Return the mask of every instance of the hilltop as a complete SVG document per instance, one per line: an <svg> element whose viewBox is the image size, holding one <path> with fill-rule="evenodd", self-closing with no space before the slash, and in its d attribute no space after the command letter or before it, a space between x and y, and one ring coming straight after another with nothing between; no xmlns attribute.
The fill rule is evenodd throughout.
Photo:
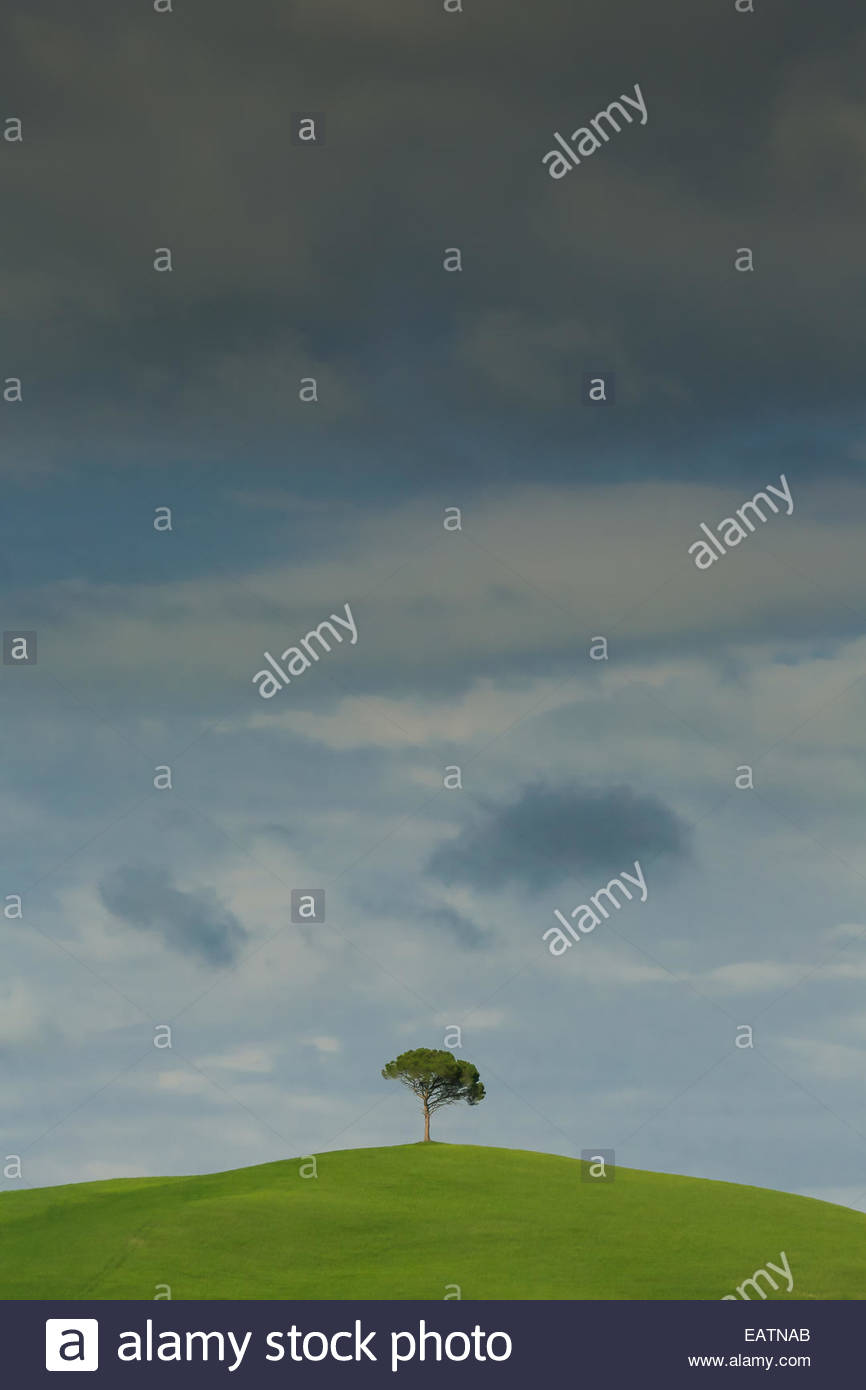
<svg viewBox="0 0 866 1390"><path fill-rule="evenodd" d="M301 1178L301 1158L196 1177L124 1179L5 1193L0 1197L0 1296L9 1299L151 1299L167 1284L174 1299L444 1299L458 1290L463 1299L720 1299L785 1250L795 1286L769 1295L771 1299L860 1299L866 1297L866 1215L843 1207L767 1189L619 1168L612 1183L581 1181L582 1165L575 1159L525 1151L432 1143L325 1153L317 1158L318 1178Z"/></svg>

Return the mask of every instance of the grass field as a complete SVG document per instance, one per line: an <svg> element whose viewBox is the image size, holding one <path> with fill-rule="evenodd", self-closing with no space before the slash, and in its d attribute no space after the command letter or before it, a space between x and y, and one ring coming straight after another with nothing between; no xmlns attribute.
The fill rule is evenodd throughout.
<svg viewBox="0 0 866 1390"><path fill-rule="evenodd" d="M620 1168L612 1183L581 1182L581 1165L573 1159L524 1151L440 1144L331 1152L318 1157L318 1178L300 1178L300 1159L203 1176L106 1181L0 1194L0 1296L7 1299L154 1299L158 1285L169 1284L173 1299L444 1299L457 1283L463 1299L719 1299L785 1251L795 1285L786 1295L784 1279L770 1298L853 1299L866 1298L866 1216L843 1207L763 1189Z"/></svg>

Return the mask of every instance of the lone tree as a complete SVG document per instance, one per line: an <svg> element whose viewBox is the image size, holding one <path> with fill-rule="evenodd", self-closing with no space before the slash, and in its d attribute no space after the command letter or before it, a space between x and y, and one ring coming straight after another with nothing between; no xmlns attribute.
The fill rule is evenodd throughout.
<svg viewBox="0 0 866 1390"><path fill-rule="evenodd" d="M470 1105L476 1105L485 1098L485 1090L476 1067L468 1061L456 1059L451 1052L419 1048L402 1054L382 1068L382 1076L387 1079L397 1079L410 1089L422 1102L425 1124L424 1141L430 1141L430 1117L433 1112L446 1105L465 1100Z"/></svg>

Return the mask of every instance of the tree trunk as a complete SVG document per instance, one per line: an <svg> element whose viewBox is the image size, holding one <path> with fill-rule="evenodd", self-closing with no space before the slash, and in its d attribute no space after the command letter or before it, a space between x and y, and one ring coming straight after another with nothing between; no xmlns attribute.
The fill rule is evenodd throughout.
<svg viewBox="0 0 866 1390"><path fill-rule="evenodd" d="M430 1141L430 1111L425 1101L424 1108L425 1129L424 1138L425 1143Z"/></svg>

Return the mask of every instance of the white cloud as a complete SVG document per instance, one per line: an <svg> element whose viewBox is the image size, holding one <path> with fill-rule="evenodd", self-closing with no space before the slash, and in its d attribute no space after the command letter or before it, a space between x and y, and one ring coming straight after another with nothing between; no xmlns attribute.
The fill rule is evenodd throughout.
<svg viewBox="0 0 866 1390"><path fill-rule="evenodd" d="M240 1073L259 1073L266 1074L273 1071L274 1063L273 1053L266 1048L250 1045L238 1047L226 1053L207 1056L196 1060L196 1065L206 1072L210 1068Z"/></svg>
<svg viewBox="0 0 866 1390"><path fill-rule="evenodd" d="M324 1035L312 1037L304 1039L305 1045L312 1046L321 1054L333 1054L341 1051L341 1043L336 1037Z"/></svg>
<svg viewBox="0 0 866 1390"><path fill-rule="evenodd" d="M214 1089L206 1077L194 1071L181 1067L175 1070L158 1072L155 1079L155 1085L158 1090L184 1095L196 1095L205 1094Z"/></svg>
<svg viewBox="0 0 866 1390"><path fill-rule="evenodd" d="M838 980L855 980L866 979L866 960L854 961L837 960L824 963L785 961L743 961L715 967L708 971L694 972L690 977L693 982L711 991L738 993L748 993L771 989L785 990L803 981L823 979Z"/></svg>
<svg viewBox="0 0 866 1390"><path fill-rule="evenodd" d="M762 961L745 961L719 966L707 971L695 972L691 977L693 982L711 991L738 993L758 992L763 990L788 988L809 972L809 967L792 962Z"/></svg>
<svg viewBox="0 0 866 1390"><path fill-rule="evenodd" d="M398 749L446 741L456 744L471 741L493 729L504 728L537 708L551 709L569 705L586 693L579 687L548 679L534 680L523 688L511 691L488 679L477 680L468 691L453 698L427 699L420 697L345 697L326 713L285 708L270 712L256 710L245 720L248 728L273 730L282 729L307 737L335 749L375 746ZM434 784L442 785L442 773L435 775ZM220 726L223 733L231 731L230 724Z"/></svg>
<svg viewBox="0 0 866 1390"><path fill-rule="evenodd" d="M466 1016L468 1029L475 1031L494 1030L502 1027L508 1016L505 1010L496 1008L488 1008L480 1007L476 1009L471 1009Z"/></svg>
<svg viewBox="0 0 866 1390"><path fill-rule="evenodd" d="M854 941L858 940L866 945L866 925L854 923L844 923L826 929L823 934L827 940Z"/></svg>
<svg viewBox="0 0 866 1390"><path fill-rule="evenodd" d="M575 961L576 978L593 984L629 987L647 984L674 983L676 976L669 971L650 963L646 963L626 953L600 947L599 943L591 943L587 940L578 944L574 950L567 951L556 963L561 968ZM584 951L584 945L590 948Z"/></svg>
<svg viewBox="0 0 866 1390"><path fill-rule="evenodd" d="M854 1047L825 1040L787 1037L782 1040L784 1046L795 1060L814 1076L829 1080L862 1080L866 1066L866 1049Z"/></svg>
<svg viewBox="0 0 866 1390"><path fill-rule="evenodd" d="M19 981L15 981L9 986L3 986L0 995L0 1044L21 1044L44 1035L48 1018L44 1007L40 1005L33 993Z"/></svg>

